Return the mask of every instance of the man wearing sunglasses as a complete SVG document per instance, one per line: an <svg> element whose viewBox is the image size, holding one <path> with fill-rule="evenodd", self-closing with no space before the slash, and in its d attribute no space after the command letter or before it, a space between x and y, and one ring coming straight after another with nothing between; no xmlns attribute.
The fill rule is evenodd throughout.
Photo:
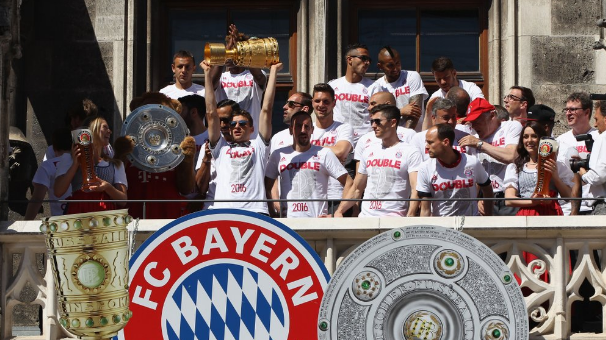
<svg viewBox="0 0 606 340"><path fill-rule="evenodd" d="M334 119L340 122L349 124L353 130L353 141L355 145L361 135L371 131L368 108L369 96L368 88L373 84L372 80L364 77L367 70L372 60L366 45L356 43L348 46L345 53L346 73L343 77L333 80L328 83L334 90L336 103L334 109ZM353 163L351 163L349 168L353 169Z"/></svg>
<svg viewBox="0 0 606 340"><path fill-rule="evenodd" d="M303 111L311 114L313 110L312 107L312 98L310 94L303 92L297 92L290 96L283 107L283 123L290 127L292 116L298 112ZM277 133L272 137L270 145L270 154L276 150L283 147L292 145L292 136L289 128L287 128Z"/></svg>
<svg viewBox="0 0 606 340"><path fill-rule="evenodd" d="M207 119L209 126L209 140L211 153L216 162L217 173L216 182L215 201L212 208L238 208L268 215L267 203L258 201L265 199L264 177L272 129L271 116L275 94L277 73L284 66L280 63L271 66L268 87L265 93L263 104L259 117L259 131L257 137L251 140L251 136L255 129L253 125L253 119L247 111L242 110L233 114L230 124L230 129L233 142L229 143L222 137L211 77L205 77L207 112ZM204 60L201 65L206 75L211 73L211 66ZM239 202L216 202L220 200L235 200Z"/></svg>
<svg viewBox="0 0 606 340"><path fill-rule="evenodd" d="M351 187L344 195L343 199L360 199L363 193L364 200L361 205L360 217L383 216L415 216L419 206L418 201L410 202L410 207L408 202L401 200L411 198L417 198L416 187L417 171L422 162L422 156L417 149L400 140L397 134L397 129L401 115L399 109L392 105L379 105L373 109L371 116L371 123L376 136L381 139L381 143L372 144L363 151L358 172ZM355 201L342 201L335 213L335 217L343 217L343 213L354 205ZM388 201L384 199L395 199Z"/></svg>
<svg viewBox="0 0 606 340"><path fill-rule="evenodd" d="M402 70L398 51L388 46L386 46L380 50L378 57L378 68L386 74L374 82L369 89L370 95L383 91L387 91L393 94L396 99L396 105L400 110L402 116L401 125L416 130L417 132L421 131L424 114L424 101L428 96L419 72Z"/></svg>
<svg viewBox="0 0 606 340"><path fill-rule="evenodd" d="M535 99L532 90L528 88L521 86L512 86L509 91L509 94L505 95L504 99L504 105L508 112L509 112L510 120L514 120L519 122L524 125L526 122L528 114L528 109L535 104Z"/></svg>
<svg viewBox="0 0 606 340"><path fill-rule="evenodd" d="M265 180L265 184L268 197L275 199L327 199L327 193L330 185L328 180L335 180L341 188L345 185L349 177L345 169L332 151L328 148L312 144L312 134L315 129L310 115L301 111L294 114L289 129L292 134L292 146L283 147L272 153L268 162ZM273 216L290 217L320 217L327 214L327 201L304 201L296 202L290 201L286 203L274 203L270 207ZM280 194L278 194L278 181L280 186Z"/></svg>

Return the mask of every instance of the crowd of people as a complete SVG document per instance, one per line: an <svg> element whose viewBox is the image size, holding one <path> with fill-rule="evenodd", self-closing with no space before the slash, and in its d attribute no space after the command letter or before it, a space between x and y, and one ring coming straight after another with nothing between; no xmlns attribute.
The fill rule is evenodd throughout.
<svg viewBox="0 0 606 340"><path fill-rule="evenodd" d="M387 45L378 52L378 67L385 75L373 82L364 76L373 59L366 45L354 44L345 49L346 72L343 77L313 86L312 93L294 92L283 106L283 120L288 129L272 132L272 114L276 90L276 78L283 64L272 65L268 74L261 69L241 67L228 60L224 66L209 65L205 60L199 64L205 75L205 85L193 84L192 77L197 66L194 56L185 50L177 52L173 59L174 84L136 98L130 104L131 111L147 104L161 104L176 111L187 124L190 134L180 144L186 159L177 167L161 173L152 173L139 169L127 159L135 144L128 137L120 136L110 145L112 130L88 100L69 112L69 127L56 130L46 156L34 179L34 193L25 219L34 219L40 208L40 201L47 193L50 200L69 199L67 204L51 203L51 215L112 209L127 206L134 217L175 218L199 210L223 208L243 209L276 217L306 217L552 215L603 214L606 178L606 133L606 101L592 101L588 93L576 92L569 95L562 111L571 130L556 138L560 148L556 158L540 164L540 138L552 136L556 113L551 107L536 103L532 90L522 86L511 86L501 105L488 102L477 84L457 79L457 72L450 58L440 57L433 61L431 70L439 89L430 96L418 72L401 69L399 52ZM95 170L101 180L86 191L82 190L77 158L79 151L71 142L70 129L87 126L93 134ZM548 198L534 193L540 170L551 175ZM231 25L226 40L227 49L248 38ZM595 142L592 154L582 137L590 134ZM569 160L589 159L573 172ZM77 200L97 200L94 204Z"/></svg>

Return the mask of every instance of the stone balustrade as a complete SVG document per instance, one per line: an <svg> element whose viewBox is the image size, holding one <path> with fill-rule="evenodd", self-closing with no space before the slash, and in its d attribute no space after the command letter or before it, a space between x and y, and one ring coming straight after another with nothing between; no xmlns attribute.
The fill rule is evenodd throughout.
<svg viewBox="0 0 606 340"><path fill-rule="evenodd" d="M606 222L602 216L579 216L575 217L465 217L310 219L277 219L299 233L317 251L331 274L348 254L367 239L392 228L427 224L459 229L485 243L501 256L516 275L523 288L531 324L530 339L606 339L604 316L606 301L606 281L602 254L606 251ZM40 222L0 222L0 261L2 269L0 287L0 340L13 339L45 339L52 340L71 337L58 325L56 300L43 237L38 230ZM166 224L169 220L140 220L138 224L137 242L142 242L151 234ZM19 329L35 330L36 335L19 335ZM527 253L535 255L533 260Z"/></svg>

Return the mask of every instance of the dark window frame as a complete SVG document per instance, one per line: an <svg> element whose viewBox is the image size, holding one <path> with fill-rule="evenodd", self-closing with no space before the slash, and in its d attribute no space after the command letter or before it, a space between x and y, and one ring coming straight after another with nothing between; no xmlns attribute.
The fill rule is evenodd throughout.
<svg viewBox="0 0 606 340"><path fill-rule="evenodd" d="M420 15L421 11L452 10L477 10L479 17L478 23L479 45L479 72L465 72L457 71L457 79L462 80L471 81L477 84L482 90L485 96L488 96L489 78L488 55L488 6L486 0L459 0L455 2L442 0L409 0L400 2L385 0L377 0L370 2L363 0L350 0L348 6L348 12L349 28L348 32L349 38L343 42L345 46L350 43L357 42L359 25L358 24L358 13L362 10L416 10L417 18L416 52L415 61L416 67L415 71L420 73L425 86L430 94L439 88L431 72L420 72ZM367 73L367 77L374 79L380 78L384 73ZM370 51L372 55L374 64L376 58L375 51Z"/></svg>
<svg viewBox="0 0 606 340"><path fill-rule="evenodd" d="M289 70L282 70L278 77L277 91L296 92L297 76L297 16L299 1L293 0L264 0L252 2L243 0L224 0L220 2L205 2L181 0L162 0L157 3L154 16L158 18L158 25L152 25L152 40L151 63L152 89L158 90L171 82L172 76L170 54L165 52L171 48L171 37L169 17L170 11L175 9L182 10L197 10L201 9L218 10L228 10L227 22L232 22L230 15L230 10L240 10L250 9L259 10L263 9L272 10L289 10L289 16L289 59L290 63ZM195 74L193 78L194 82L204 84L204 75ZM200 62L201 56L196 56L196 63ZM280 49L286 48L280 45ZM227 26L225 30L227 35Z"/></svg>

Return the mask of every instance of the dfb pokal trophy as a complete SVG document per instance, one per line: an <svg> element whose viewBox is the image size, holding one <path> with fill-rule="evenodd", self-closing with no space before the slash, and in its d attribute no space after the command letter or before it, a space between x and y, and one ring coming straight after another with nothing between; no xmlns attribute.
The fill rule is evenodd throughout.
<svg viewBox="0 0 606 340"><path fill-rule="evenodd" d="M118 210L58 216L45 219L39 228L46 236L46 243L53 273L59 306L60 317L59 322L66 330L82 339L93 340L101 340L110 339L125 327L132 314L129 309L128 283L129 253L129 235L127 226L132 220L126 209Z"/></svg>
<svg viewBox="0 0 606 340"><path fill-rule="evenodd" d="M266 38L251 38L245 41L238 41L233 49L226 49L225 45L221 43L206 43L204 50L204 59L211 65L224 65L227 60L231 59L236 66L258 68L268 68L280 62L279 57L279 49L277 39L270 37Z"/></svg>
<svg viewBox="0 0 606 340"><path fill-rule="evenodd" d="M89 129L77 129L72 131L72 138L74 143L78 148L80 152L80 156L75 161L79 162L80 168L82 175L82 191L90 191L90 187L102 184L96 175L94 168L93 150L93 143L92 134Z"/></svg>

